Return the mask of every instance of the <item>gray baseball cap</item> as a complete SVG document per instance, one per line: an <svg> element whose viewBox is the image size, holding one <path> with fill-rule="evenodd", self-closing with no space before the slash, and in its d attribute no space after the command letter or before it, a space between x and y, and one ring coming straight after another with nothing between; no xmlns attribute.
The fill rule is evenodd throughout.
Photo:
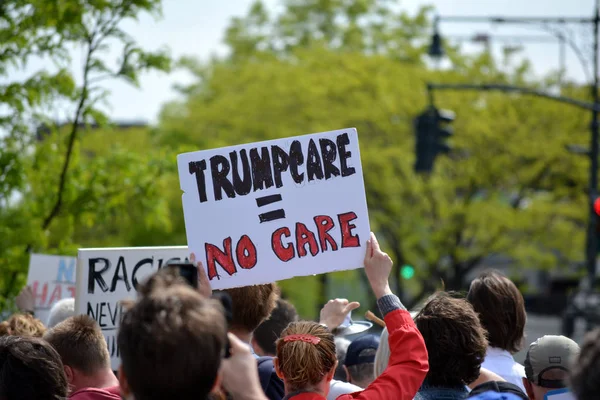
<svg viewBox="0 0 600 400"><path fill-rule="evenodd" d="M569 371L571 362L579 355L580 349L576 342L564 336L547 335L540 338L530 345L524 363L526 376L529 381L541 387L548 388L562 388L566 386L565 382L558 380L544 379L543 375L546 371L557 370Z"/></svg>

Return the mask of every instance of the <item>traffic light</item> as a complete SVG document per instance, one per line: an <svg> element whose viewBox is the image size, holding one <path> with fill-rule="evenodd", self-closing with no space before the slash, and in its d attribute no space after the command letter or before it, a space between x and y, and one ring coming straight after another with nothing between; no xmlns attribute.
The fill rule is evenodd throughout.
<svg viewBox="0 0 600 400"><path fill-rule="evenodd" d="M435 160L438 154L445 154L449 153L451 149L446 140L453 135L453 131L449 124L454 121L455 115L452 111L440 110L432 106L415 118L414 123L416 139L415 152L416 150L416 159L414 167L415 172L420 173L428 173L432 171Z"/></svg>
<svg viewBox="0 0 600 400"><path fill-rule="evenodd" d="M413 266L409 265L404 265L401 267L400 274L403 279L407 280L413 278L415 273L415 270Z"/></svg>

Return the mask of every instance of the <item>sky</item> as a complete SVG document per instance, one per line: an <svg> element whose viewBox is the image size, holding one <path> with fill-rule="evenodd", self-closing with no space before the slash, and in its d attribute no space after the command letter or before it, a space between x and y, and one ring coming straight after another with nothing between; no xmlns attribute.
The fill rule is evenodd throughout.
<svg viewBox="0 0 600 400"><path fill-rule="evenodd" d="M147 50L168 47L175 58L185 55L206 59L213 53L224 54L226 50L222 43L223 34L231 18L244 15L253 0L163 0L163 17L157 20L149 16L143 16L136 22L128 22L122 26ZM575 16L591 18L593 14L594 0L430 0L405 0L400 2L401 7L414 14L421 5L433 5L440 16L483 16L560 17ZM113 120L125 121L140 120L155 123L163 103L177 98L177 94L173 89L173 84L190 82L190 77L182 71L169 74L155 73L144 74L141 79L141 90L124 83L107 83L106 87L111 90L109 114ZM470 37L478 33L486 33L506 41L507 36L544 38L543 42L535 40L522 42L525 49L524 54L532 61L535 72L541 74L559 68L559 44L551 35L533 27L523 27L512 25L491 25L487 23L464 23L446 22L442 21L440 27L442 35L453 40ZM567 50L567 77L580 82L586 81L586 76L574 51ZM572 29L579 47L583 47L591 59L591 24L588 30L577 26ZM270 10L277 10L283 0L263 0ZM498 52L503 47L502 40L493 39L492 44ZM74 68L79 68L78 61L80 55L74 51ZM475 51L477 45L467 44L467 50ZM33 64L29 69L36 69L41 66ZM15 71L15 77L23 73Z"/></svg>

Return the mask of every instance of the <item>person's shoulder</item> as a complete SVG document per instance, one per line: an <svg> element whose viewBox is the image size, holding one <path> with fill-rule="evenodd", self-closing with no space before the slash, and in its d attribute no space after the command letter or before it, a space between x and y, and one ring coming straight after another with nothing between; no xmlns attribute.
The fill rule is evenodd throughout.
<svg viewBox="0 0 600 400"><path fill-rule="evenodd" d="M514 361L513 366L513 371L518 375L522 377L525 377L525 370L524 366L516 361Z"/></svg>
<svg viewBox="0 0 600 400"><path fill-rule="evenodd" d="M343 395L354 393L358 392L363 390L363 389L353 384L346 382L335 380L330 381L330 389L329 393L327 397L328 400L334 400Z"/></svg>
<svg viewBox="0 0 600 400"><path fill-rule="evenodd" d="M69 398L69 400L121 400L120 391L119 386L107 388L99 389L101 388L87 388L81 389L73 393Z"/></svg>

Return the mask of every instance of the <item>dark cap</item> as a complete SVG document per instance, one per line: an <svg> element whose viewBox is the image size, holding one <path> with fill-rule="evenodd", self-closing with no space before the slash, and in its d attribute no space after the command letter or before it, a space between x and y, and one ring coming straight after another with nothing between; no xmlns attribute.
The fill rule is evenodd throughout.
<svg viewBox="0 0 600 400"><path fill-rule="evenodd" d="M549 380L542 377L545 371L557 369L565 371L569 371L569 366L571 361L578 356L580 349L576 342L564 336L545 335L530 345L525 360L524 364L526 376L529 381L534 384L541 387L554 389L566 387L566 383L561 380Z"/></svg>
<svg viewBox="0 0 600 400"><path fill-rule="evenodd" d="M358 338L351 342L348 348L345 360L343 365L350 366L368 363L373 363L375 359L375 354L363 356L359 355L365 350L371 349L375 350L379 347L380 339L379 337L371 334L367 334Z"/></svg>
<svg viewBox="0 0 600 400"><path fill-rule="evenodd" d="M468 398L482 399L509 399L513 396L523 400L529 400L526 394L517 386L511 383L504 381L489 381L475 387L469 394ZM492 393L504 394L508 395L504 397L500 396L493 396Z"/></svg>

